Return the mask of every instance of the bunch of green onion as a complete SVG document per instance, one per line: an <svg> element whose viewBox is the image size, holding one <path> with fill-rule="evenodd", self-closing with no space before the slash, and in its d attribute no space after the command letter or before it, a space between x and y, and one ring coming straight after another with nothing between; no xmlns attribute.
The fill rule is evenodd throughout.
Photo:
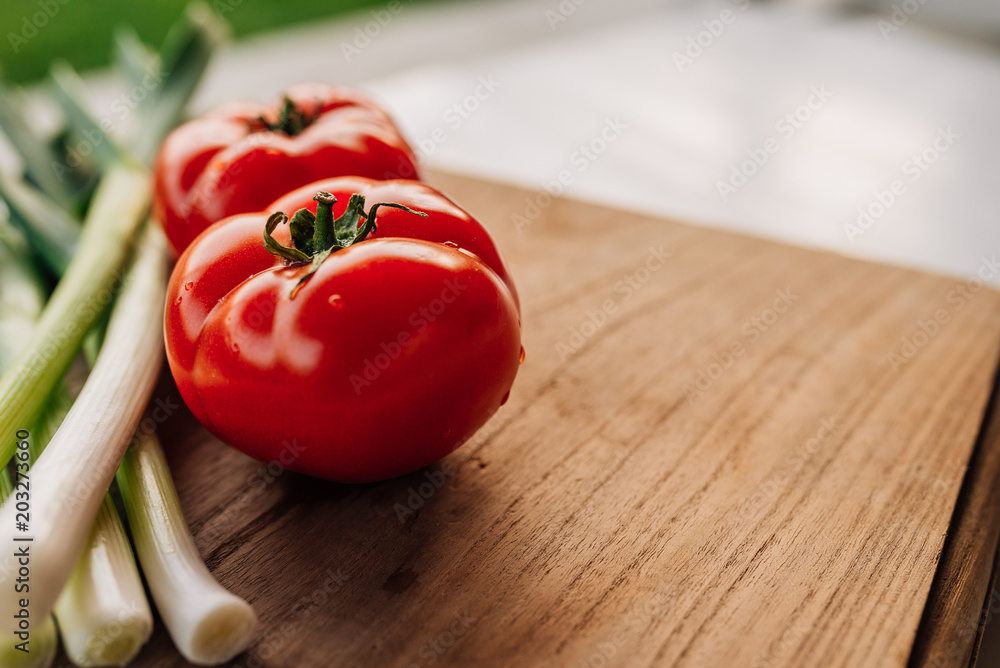
<svg viewBox="0 0 1000 668"><path fill-rule="evenodd" d="M150 192L148 165L160 140L178 119L221 37L220 24L203 5L195 5L172 31L161 54L153 54L129 31L116 35L116 57L130 83L137 85L157 57L167 75L140 107L141 129L129 152L106 136L91 163L79 166L69 178L56 177L51 165L66 164L60 145L32 132L13 90L0 90L0 127L21 155L25 176L0 175L0 196L7 207L0 219L0 460L0 618L8 620L0 631L0 666L50 666L58 650L59 637L68 657L79 666L125 665L136 656L152 632L153 618L140 575L140 565L153 600L177 648L190 662L206 665L224 662L247 648L258 622L250 604L221 587L203 564L183 515L161 446L154 434L135 433L162 367L162 319L167 267L164 237L155 221L147 220ZM91 136L102 130L86 109L82 82L67 64L52 69L52 84L70 132ZM8 630L24 599L29 600L29 652L17 648L22 640ZM83 387L74 401L64 379L81 353L91 368ZM18 564L14 554L19 545L30 549L30 593L17 593ZM18 531L18 490L30 492L30 515L26 531ZM28 470L17 469L12 458L20 441L28 440ZM114 480L129 524L131 543L110 488ZM96 189L81 199L77 185L97 180ZM59 280L50 295L45 274ZM75 217L78 210L86 210L81 226Z"/></svg>

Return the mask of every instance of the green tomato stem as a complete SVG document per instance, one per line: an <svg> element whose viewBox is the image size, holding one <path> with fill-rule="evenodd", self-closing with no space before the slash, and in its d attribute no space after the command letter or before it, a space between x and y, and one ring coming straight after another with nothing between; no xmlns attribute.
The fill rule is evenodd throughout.
<svg viewBox="0 0 1000 668"><path fill-rule="evenodd" d="M319 192L313 198L317 205L314 221L313 246L313 253L320 252L333 248L338 243L336 224L332 209L337 200L330 192ZM356 225L358 215L356 198L360 198L361 206L363 207L364 198L359 195L354 195L351 199L347 211L353 214ZM345 217L350 215L345 211Z"/></svg>
<svg viewBox="0 0 1000 668"><path fill-rule="evenodd" d="M421 217L427 217L426 213L413 210L401 204L384 202L374 204L369 212L365 213L365 197L360 194L352 194L343 215L334 219L332 209L337 200L330 192L320 191L313 198L317 203L315 215L306 208L297 210L291 220L282 212L277 212L269 216L265 226L263 242L268 253L284 258L289 264L301 264L310 263L310 267L293 288L290 297L294 298L298 291L331 254L365 240L369 234L376 230L376 215L379 207L396 208ZM274 239L272 235L277 226L289 222L293 247L283 246Z"/></svg>

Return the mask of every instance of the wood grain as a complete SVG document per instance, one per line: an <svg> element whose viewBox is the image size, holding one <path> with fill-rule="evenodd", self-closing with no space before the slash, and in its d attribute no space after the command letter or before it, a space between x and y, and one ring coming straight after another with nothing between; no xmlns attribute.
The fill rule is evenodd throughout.
<svg viewBox="0 0 1000 668"><path fill-rule="evenodd" d="M953 514L952 522L921 624L910 662L913 668L963 668L973 663L984 627L993 617L990 607L997 602L992 600L996 578L997 550L1000 537L1000 416L998 412L1000 397L995 386L988 413Z"/></svg>
<svg viewBox="0 0 1000 668"><path fill-rule="evenodd" d="M998 655L995 649L992 635L987 635L986 630L990 623L995 622L997 613L1000 609L1000 591L997 586L1000 582L1000 549L994 556L994 562L992 576L989 581L986 599L983 605L981 623L974 645L969 666L980 665L979 660L984 661L981 665L985 667L996 664Z"/></svg>
<svg viewBox="0 0 1000 668"><path fill-rule="evenodd" d="M514 666L904 666L909 658L988 401L1000 352L1000 294L976 285L560 199L519 230L511 214L527 215L538 194L438 173L432 180L490 226L505 250L522 294L526 357L509 402L482 432L445 461L406 477L375 485L343 486L265 468L213 440L181 409L161 427L184 506L202 552L218 578L254 603L264 625L257 645L233 666L509 665ZM136 665L161 668L184 665L160 627ZM901 364L902 336L920 343ZM947 322L929 325L939 310Z"/></svg>

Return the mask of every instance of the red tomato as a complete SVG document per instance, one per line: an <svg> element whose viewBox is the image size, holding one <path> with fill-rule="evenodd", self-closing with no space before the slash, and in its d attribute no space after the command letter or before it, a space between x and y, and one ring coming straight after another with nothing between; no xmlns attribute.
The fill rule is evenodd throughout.
<svg viewBox="0 0 1000 668"><path fill-rule="evenodd" d="M415 155L387 114L375 102L355 90L321 84L300 84L287 90L284 100L270 106L243 102L227 105L175 129L163 142L155 166L154 214L162 223L175 252L180 253L202 231L217 220L239 213L260 211L275 198L299 186L330 176L355 175L382 179L419 177Z"/></svg>
<svg viewBox="0 0 1000 668"><path fill-rule="evenodd" d="M506 400L521 360L520 320L512 282L497 248L482 226L438 191L412 180L381 183L346 177L315 184L333 189L337 202L325 194L316 216L300 211L285 225L283 216L260 213L237 215L208 228L180 257L169 284L165 318L167 357L179 390L195 416L220 439L262 461L278 460L288 469L346 483L380 480L411 472L448 454L478 430ZM365 195L393 195L392 202L426 214L426 218L400 209L372 206L375 232L363 211ZM261 241L266 220L273 234L272 255ZM301 189L276 202L295 205L305 198ZM352 188L363 196L351 198Z"/></svg>
<svg viewBox="0 0 1000 668"><path fill-rule="evenodd" d="M339 200L333 209L336 216L342 215L351 194L360 193L370 202L396 202L429 215L426 219L394 208L379 209L377 229L368 234L369 239L393 237L414 238L453 245L473 253L489 266L506 284L515 302L519 304L517 290L495 241L490 234L476 219L445 195L424 183L405 179L381 181L360 177L340 177L318 181L299 188L274 201L266 210L292 212L305 208L314 213L317 205L314 197L318 191L330 192Z"/></svg>

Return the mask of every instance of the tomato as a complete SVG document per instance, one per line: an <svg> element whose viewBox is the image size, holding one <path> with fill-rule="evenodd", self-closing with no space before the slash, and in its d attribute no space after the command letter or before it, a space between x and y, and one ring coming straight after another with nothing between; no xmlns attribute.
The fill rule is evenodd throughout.
<svg viewBox="0 0 1000 668"><path fill-rule="evenodd" d="M377 228L367 236L371 239L394 237L415 238L454 245L473 253L489 266L505 283L517 305L519 300L514 282L492 236L476 219L445 195L424 183L405 179L381 181L360 177L340 177L318 181L289 192L272 203L266 210L292 212L305 208L315 214L317 203L314 198L318 190L332 193L339 200L334 210L337 215L342 215L351 194L358 193L371 202L396 202L428 214L427 218L412 215L404 211L392 208L379 210Z"/></svg>
<svg viewBox="0 0 1000 668"><path fill-rule="evenodd" d="M175 252L179 254L199 233L218 220L238 213L259 211L277 197L297 187L329 176L352 175L385 179L418 177L416 157L388 115L373 101L355 90L321 84L300 84L287 90L282 102L269 105L238 103L227 105L175 129L162 144L154 169L154 215L160 220Z"/></svg>
<svg viewBox="0 0 1000 668"><path fill-rule="evenodd" d="M518 307L511 278L493 240L479 223L442 194L419 182L340 178L313 184L283 197L267 210L294 211L293 205L310 203L292 215L256 213L233 216L210 227L181 255L169 283L165 315L165 336L169 366L185 402L205 427L223 441L262 461L279 461L285 468L341 482L375 481L405 474L445 456L474 434L506 400L523 357ZM317 201L304 199L310 188ZM365 199L376 203L365 213Z"/></svg>

